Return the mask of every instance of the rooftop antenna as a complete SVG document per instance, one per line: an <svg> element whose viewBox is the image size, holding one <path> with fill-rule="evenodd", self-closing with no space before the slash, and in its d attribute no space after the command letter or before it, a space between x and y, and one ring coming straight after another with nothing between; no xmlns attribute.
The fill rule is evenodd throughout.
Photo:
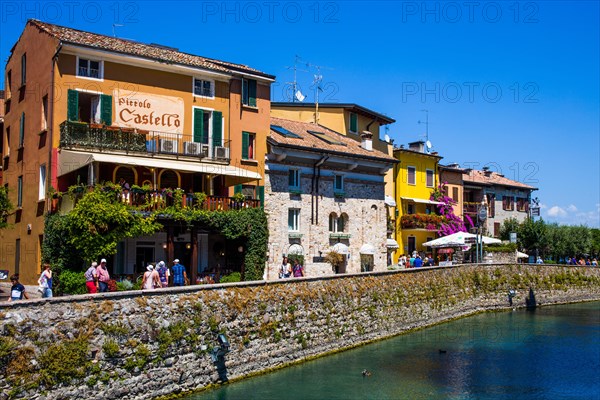
<svg viewBox="0 0 600 400"><path fill-rule="evenodd" d="M297 99L300 103L301 102L303 101L305 96L297 89L297 71L306 72L308 72L308 70L298 69L297 67L298 65L301 61L301 57L297 55L295 55L295 59L294 66L292 67L285 67L288 69L293 69L294 71L294 77L293 82L286 82L293 85L292 86L293 92L291 98L292 96L292 102L296 102ZM306 66L308 66L308 63L306 63Z"/></svg>
<svg viewBox="0 0 600 400"><path fill-rule="evenodd" d="M122 27L125 25L121 24L113 23L112 26L113 37L118 37L116 36L115 27Z"/></svg>
<svg viewBox="0 0 600 400"><path fill-rule="evenodd" d="M321 68L326 69L333 70L331 68L324 66L307 63L306 65L309 67L314 67L318 72L314 74L313 85L315 85L315 123L318 124L319 120L319 114L318 110L319 102L319 91L323 91L321 84L323 77L321 73Z"/></svg>
<svg viewBox="0 0 600 400"><path fill-rule="evenodd" d="M426 144L427 152L428 154L432 147L432 145L430 141L429 142L428 131L428 124L429 126L428 117L428 111L427 109L423 109L422 112L425 112L426 116L425 122L420 120L419 119L418 124L424 124L426 128L425 139L426 137Z"/></svg>

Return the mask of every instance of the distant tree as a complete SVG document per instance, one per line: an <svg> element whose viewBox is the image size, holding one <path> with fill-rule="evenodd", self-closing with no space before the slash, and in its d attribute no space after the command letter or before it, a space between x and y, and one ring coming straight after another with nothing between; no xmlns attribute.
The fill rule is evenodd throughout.
<svg viewBox="0 0 600 400"><path fill-rule="evenodd" d="M511 232L517 233L517 238L519 238L519 232L521 225L519 221L515 218L507 218L502 224L499 232L501 240L509 240Z"/></svg>
<svg viewBox="0 0 600 400"><path fill-rule="evenodd" d="M547 241L547 232L546 225L543 219L535 220L528 218L521 224L519 231L519 242L523 248L527 249L529 252L534 251L536 252L536 257L539 253L539 251L545 249Z"/></svg>
<svg viewBox="0 0 600 400"><path fill-rule="evenodd" d="M590 252L592 257L594 257L598 258L600 255L600 229L594 228L592 228L590 234L591 232L591 250Z"/></svg>

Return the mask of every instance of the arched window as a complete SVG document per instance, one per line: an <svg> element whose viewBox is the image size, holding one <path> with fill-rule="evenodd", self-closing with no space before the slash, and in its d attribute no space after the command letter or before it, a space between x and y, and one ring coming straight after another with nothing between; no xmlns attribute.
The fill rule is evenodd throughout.
<svg viewBox="0 0 600 400"><path fill-rule="evenodd" d="M329 231L334 233L338 231L337 229L338 223L338 218L336 213L331 213L329 216Z"/></svg>
<svg viewBox="0 0 600 400"><path fill-rule="evenodd" d="M378 208L376 205L372 205L371 208L371 214L375 222L379 222L379 217Z"/></svg>
<svg viewBox="0 0 600 400"><path fill-rule="evenodd" d="M349 218L347 214L346 213L342 213L338 219L338 232L347 232L348 230L348 226Z"/></svg>
<svg viewBox="0 0 600 400"><path fill-rule="evenodd" d="M159 175L159 188L163 189L164 188L172 188L172 189L180 187L180 178L179 174L175 171L171 170L162 170Z"/></svg>
<svg viewBox="0 0 600 400"><path fill-rule="evenodd" d="M133 167L125 166L118 166L114 169L113 176L113 182L116 183L120 182L121 179L124 179L130 186L137 183L137 171Z"/></svg>

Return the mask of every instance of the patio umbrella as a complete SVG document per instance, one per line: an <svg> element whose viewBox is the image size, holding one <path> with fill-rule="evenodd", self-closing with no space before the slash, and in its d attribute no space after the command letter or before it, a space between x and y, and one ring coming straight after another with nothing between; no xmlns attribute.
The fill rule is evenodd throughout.
<svg viewBox="0 0 600 400"><path fill-rule="evenodd" d="M529 255L525 253L518 251L517 252L517 258L529 258Z"/></svg>
<svg viewBox="0 0 600 400"><path fill-rule="evenodd" d="M423 246L434 247L434 248L441 247L455 247L464 246L466 243L465 238L476 238L478 235L466 232L456 232L456 233L443 237L430 241L423 243ZM484 244L494 244L501 243L501 240L485 236L480 236Z"/></svg>

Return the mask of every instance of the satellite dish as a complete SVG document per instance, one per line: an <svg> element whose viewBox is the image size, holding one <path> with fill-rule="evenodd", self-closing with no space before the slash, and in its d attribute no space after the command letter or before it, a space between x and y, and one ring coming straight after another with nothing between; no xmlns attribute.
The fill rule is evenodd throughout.
<svg viewBox="0 0 600 400"><path fill-rule="evenodd" d="M428 140L427 139L426 144L427 149L431 149L432 147L432 145L430 141Z"/></svg>
<svg viewBox="0 0 600 400"><path fill-rule="evenodd" d="M385 134L384 137L385 142L389 143L390 142L390 138L389 135Z"/></svg>

